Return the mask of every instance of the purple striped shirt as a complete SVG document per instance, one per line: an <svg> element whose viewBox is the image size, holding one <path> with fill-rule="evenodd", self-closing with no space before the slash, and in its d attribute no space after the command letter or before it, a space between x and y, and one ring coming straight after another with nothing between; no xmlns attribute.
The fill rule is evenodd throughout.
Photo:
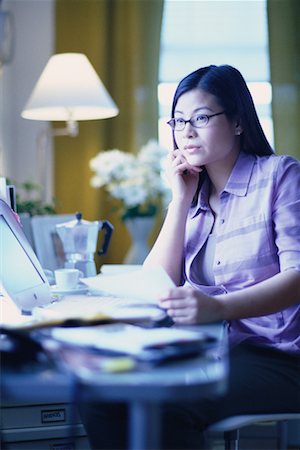
<svg viewBox="0 0 300 450"><path fill-rule="evenodd" d="M220 209L218 219L218 231L213 268L215 286L199 285L193 276L197 262L196 256L206 241L212 228L214 218L208 202L209 186L208 177L204 180L198 198L197 204L190 209L186 230L184 279L190 284L210 295L232 292L251 286L280 272L291 269L300 270L300 162L289 156L273 156L259 157L241 152L235 165L225 188L220 197ZM256 344L267 345L289 352L300 353L300 298L299 303L279 312L265 316L231 321L229 325L229 336L232 346L246 340Z"/></svg>

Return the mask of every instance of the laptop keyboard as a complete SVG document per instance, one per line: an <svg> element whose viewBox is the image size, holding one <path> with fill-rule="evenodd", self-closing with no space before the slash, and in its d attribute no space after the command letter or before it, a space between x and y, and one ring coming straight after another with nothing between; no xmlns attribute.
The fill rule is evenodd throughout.
<svg viewBox="0 0 300 450"><path fill-rule="evenodd" d="M112 317L118 317L122 318L131 317L145 317L143 316L156 317L166 314L154 304L144 303L141 300L123 297L118 297L106 295L102 296L94 295L67 295L61 299L54 301L50 304L40 308L38 315L45 318L56 317L64 318L75 317L91 317L101 313L106 314Z"/></svg>
<svg viewBox="0 0 300 450"><path fill-rule="evenodd" d="M137 306L150 306L149 304L143 303L139 299L135 299L123 297L118 297L106 295L105 296L85 295L67 295L60 300L55 302L48 306L52 309L61 308L67 308L80 307L82 310L82 307L87 308L114 308ZM150 305L155 307L157 305Z"/></svg>

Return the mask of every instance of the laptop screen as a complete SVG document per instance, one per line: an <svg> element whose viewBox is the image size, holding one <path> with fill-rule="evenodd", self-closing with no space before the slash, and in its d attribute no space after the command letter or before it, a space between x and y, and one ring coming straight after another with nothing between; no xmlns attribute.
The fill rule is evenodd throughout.
<svg viewBox="0 0 300 450"><path fill-rule="evenodd" d="M0 216L0 229L1 243L5 251L4 255L2 275L5 282L6 289L12 294L16 294L21 290L23 290L37 286L43 281L38 272L33 264L28 264L28 257L20 243L16 238L7 222L5 220L3 216Z"/></svg>
<svg viewBox="0 0 300 450"><path fill-rule="evenodd" d="M33 307L49 303L51 297L49 284L41 266L34 253L12 211L4 201L0 199L0 278L1 282L0 287L3 293L12 299L19 309L26 311L31 311Z"/></svg>

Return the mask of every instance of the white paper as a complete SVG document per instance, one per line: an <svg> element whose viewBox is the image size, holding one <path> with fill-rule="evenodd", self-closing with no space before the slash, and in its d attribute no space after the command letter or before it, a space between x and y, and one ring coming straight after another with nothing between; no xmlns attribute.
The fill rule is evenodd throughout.
<svg viewBox="0 0 300 450"><path fill-rule="evenodd" d="M175 286L171 279L161 267L148 268L142 267L141 269L116 275L111 275L100 274L94 277L85 278L80 280L84 283L93 291L99 291L102 293L108 293L112 295L139 299L145 302L157 304L158 299L167 290Z"/></svg>
<svg viewBox="0 0 300 450"><path fill-rule="evenodd" d="M19 309L12 300L8 297L0 294L0 326L9 326L13 327L15 326L24 324L30 320L29 316L24 316Z"/></svg>
<svg viewBox="0 0 300 450"><path fill-rule="evenodd" d="M141 269L142 265L141 264L137 265L131 264L103 264L100 270L101 274L106 275L118 275L122 273L127 273L131 271L136 271Z"/></svg>
<svg viewBox="0 0 300 450"><path fill-rule="evenodd" d="M185 330L174 328L163 328L145 329L133 325L125 324L110 324L97 327L63 328L55 328L52 332L52 336L56 339L73 345L86 346L101 349L111 350L136 355L148 347L157 345L159 346L174 343L182 344L189 342L198 342L206 337L200 332Z"/></svg>

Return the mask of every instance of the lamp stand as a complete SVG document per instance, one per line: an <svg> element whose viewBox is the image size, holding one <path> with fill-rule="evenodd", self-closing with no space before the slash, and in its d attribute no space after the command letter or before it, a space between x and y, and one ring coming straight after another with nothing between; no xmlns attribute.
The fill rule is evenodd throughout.
<svg viewBox="0 0 300 450"><path fill-rule="evenodd" d="M49 155L52 157L49 150L50 146L51 138L58 136L65 136L76 137L78 134L78 121L68 120L64 128L57 128L53 129L49 127L41 129L37 137L37 158L38 178L38 182L41 187L41 201L44 203L51 203L53 199L51 194L52 190L52 181L49 176Z"/></svg>

